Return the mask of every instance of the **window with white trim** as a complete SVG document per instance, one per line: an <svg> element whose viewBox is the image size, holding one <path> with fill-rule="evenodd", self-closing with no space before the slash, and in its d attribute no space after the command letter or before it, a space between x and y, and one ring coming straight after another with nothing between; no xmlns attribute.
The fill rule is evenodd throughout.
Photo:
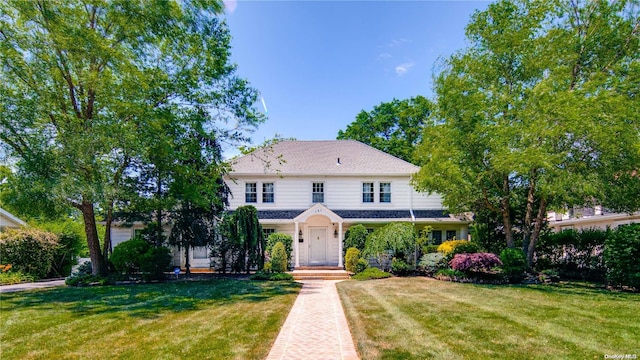
<svg viewBox="0 0 640 360"><path fill-rule="evenodd" d="M380 203L390 203L391 201L391 183L385 183L380 183L379 188L380 192L379 196L381 197L379 199Z"/></svg>
<svg viewBox="0 0 640 360"><path fill-rule="evenodd" d="M257 184L255 183L246 183L245 186L245 202L248 203L257 203Z"/></svg>
<svg viewBox="0 0 640 360"><path fill-rule="evenodd" d="M265 203L274 203L274 183L263 183L262 186L262 202Z"/></svg>
<svg viewBox="0 0 640 360"><path fill-rule="evenodd" d="M442 243L442 231L440 230L432 230L431 235L432 233L432 240L434 244L438 245Z"/></svg>
<svg viewBox="0 0 640 360"><path fill-rule="evenodd" d="M209 256L209 250L207 246L201 246L199 247L193 247L192 250L192 258L195 259L207 259Z"/></svg>
<svg viewBox="0 0 640 360"><path fill-rule="evenodd" d="M323 203L324 201L324 183L313 183L312 186L312 202L315 203Z"/></svg>
<svg viewBox="0 0 640 360"><path fill-rule="evenodd" d="M455 238L456 236L456 230L447 230L446 233L446 238L447 240L451 240Z"/></svg>
<svg viewBox="0 0 640 360"><path fill-rule="evenodd" d="M362 202L365 203L373 203L374 201L374 183L368 182L362 184Z"/></svg>

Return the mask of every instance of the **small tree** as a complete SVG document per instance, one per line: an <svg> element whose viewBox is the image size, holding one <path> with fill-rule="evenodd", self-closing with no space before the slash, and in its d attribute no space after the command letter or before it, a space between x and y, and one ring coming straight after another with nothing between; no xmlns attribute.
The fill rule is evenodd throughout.
<svg viewBox="0 0 640 360"><path fill-rule="evenodd" d="M287 256L290 260L293 249L293 239L291 235L280 233L273 233L268 236L265 250L268 255L273 255L273 248L279 241L284 245Z"/></svg>
<svg viewBox="0 0 640 360"><path fill-rule="evenodd" d="M277 242L274 246L272 251L271 262L272 267L271 270L276 273L282 273L286 272L288 265L288 258L286 254L285 246L281 242Z"/></svg>
<svg viewBox="0 0 640 360"><path fill-rule="evenodd" d="M368 257L375 257L381 267L386 265L392 257L406 258L407 254L413 251L415 246L415 232L412 224L408 223L391 223L375 231L367 238L364 251L364 255Z"/></svg>
<svg viewBox="0 0 640 360"><path fill-rule="evenodd" d="M365 249L366 241L369 234L368 230L362 224L358 224L351 227L346 231L345 236L345 249L352 248L352 247L358 249L361 253Z"/></svg>
<svg viewBox="0 0 640 360"><path fill-rule="evenodd" d="M348 272L356 273L356 269L358 262L360 258L360 252L357 248L353 247L351 247L347 250L345 258L345 267Z"/></svg>

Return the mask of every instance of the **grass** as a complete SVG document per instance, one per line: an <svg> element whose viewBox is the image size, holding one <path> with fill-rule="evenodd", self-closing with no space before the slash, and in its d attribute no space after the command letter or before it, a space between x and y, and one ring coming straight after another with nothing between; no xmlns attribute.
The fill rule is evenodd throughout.
<svg viewBox="0 0 640 360"><path fill-rule="evenodd" d="M358 351L362 359L556 359L603 359L606 354L634 354L640 357L640 294L611 292L585 284L538 285L520 286L497 286L455 283L417 277L413 278L395 278L371 281L347 281L337 285Z"/></svg>
<svg viewBox="0 0 640 360"><path fill-rule="evenodd" d="M266 357L300 289L300 285L290 282L257 282L246 280L220 280L80 288L64 287L35 291L0 294L0 356L3 360L14 359L82 359L87 358L156 359L262 359Z"/></svg>

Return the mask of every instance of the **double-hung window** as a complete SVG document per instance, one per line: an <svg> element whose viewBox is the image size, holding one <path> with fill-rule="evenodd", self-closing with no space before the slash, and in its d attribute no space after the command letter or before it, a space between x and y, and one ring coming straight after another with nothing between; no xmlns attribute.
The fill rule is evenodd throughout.
<svg viewBox="0 0 640 360"><path fill-rule="evenodd" d="M363 183L362 190L362 202L365 203L373 203L374 201L374 183L366 182L367 183Z"/></svg>
<svg viewBox="0 0 640 360"><path fill-rule="evenodd" d="M257 184L255 183L246 183L245 186L245 202L248 203L257 203Z"/></svg>
<svg viewBox="0 0 640 360"><path fill-rule="evenodd" d="M390 203L391 201L391 183L380 183L380 197L379 199L380 203Z"/></svg>
<svg viewBox="0 0 640 360"><path fill-rule="evenodd" d="M440 230L432 230L432 237L433 243L437 245L442 243L442 231Z"/></svg>
<svg viewBox="0 0 640 360"><path fill-rule="evenodd" d="M274 203L274 183L263 183L262 186L262 202L265 203Z"/></svg>
<svg viewBox="0 0 640 360"><path fill-rule="evenodd" d="M324 201L324 183L313 183L312 186L312 202L315 203L323 203Z"/></svg>

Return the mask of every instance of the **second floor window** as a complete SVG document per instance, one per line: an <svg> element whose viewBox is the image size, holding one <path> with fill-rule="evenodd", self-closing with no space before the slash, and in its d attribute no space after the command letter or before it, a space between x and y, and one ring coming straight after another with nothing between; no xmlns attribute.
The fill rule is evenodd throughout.
<svg viewBox="0 0 640 360"><path fill-rule="evenodd" d="M262 202L265 203L274 203L274 183L263 183L262 186Z"/></svg>
<svg viewBox="0 0 640 360"><path fill-rule="evenodd" d="M312 188L312 202L315 203L323 203L324 201L324 184L322 183L313 183Z"/></svg>
<svg viewBox="0 0 640 360"><path fill-rule="evenodd" d="M391 201L391 184L389 183L380 183L380 200L378 200L382 203L390 203Z"/></svg>
<svg viewBox="0 0 640 360"><path fill-rule="evenodd" d="M374 201L374 183L363 183L362 192L362 202L365 203L373 203Z"/></svg>
<svg viewBox="0 0 640 360"><path fill-rule="evenodd" d="M256 203L257 201L257 184L255 183L246 183L245 186L245 202L248 203Z"/></svg>

